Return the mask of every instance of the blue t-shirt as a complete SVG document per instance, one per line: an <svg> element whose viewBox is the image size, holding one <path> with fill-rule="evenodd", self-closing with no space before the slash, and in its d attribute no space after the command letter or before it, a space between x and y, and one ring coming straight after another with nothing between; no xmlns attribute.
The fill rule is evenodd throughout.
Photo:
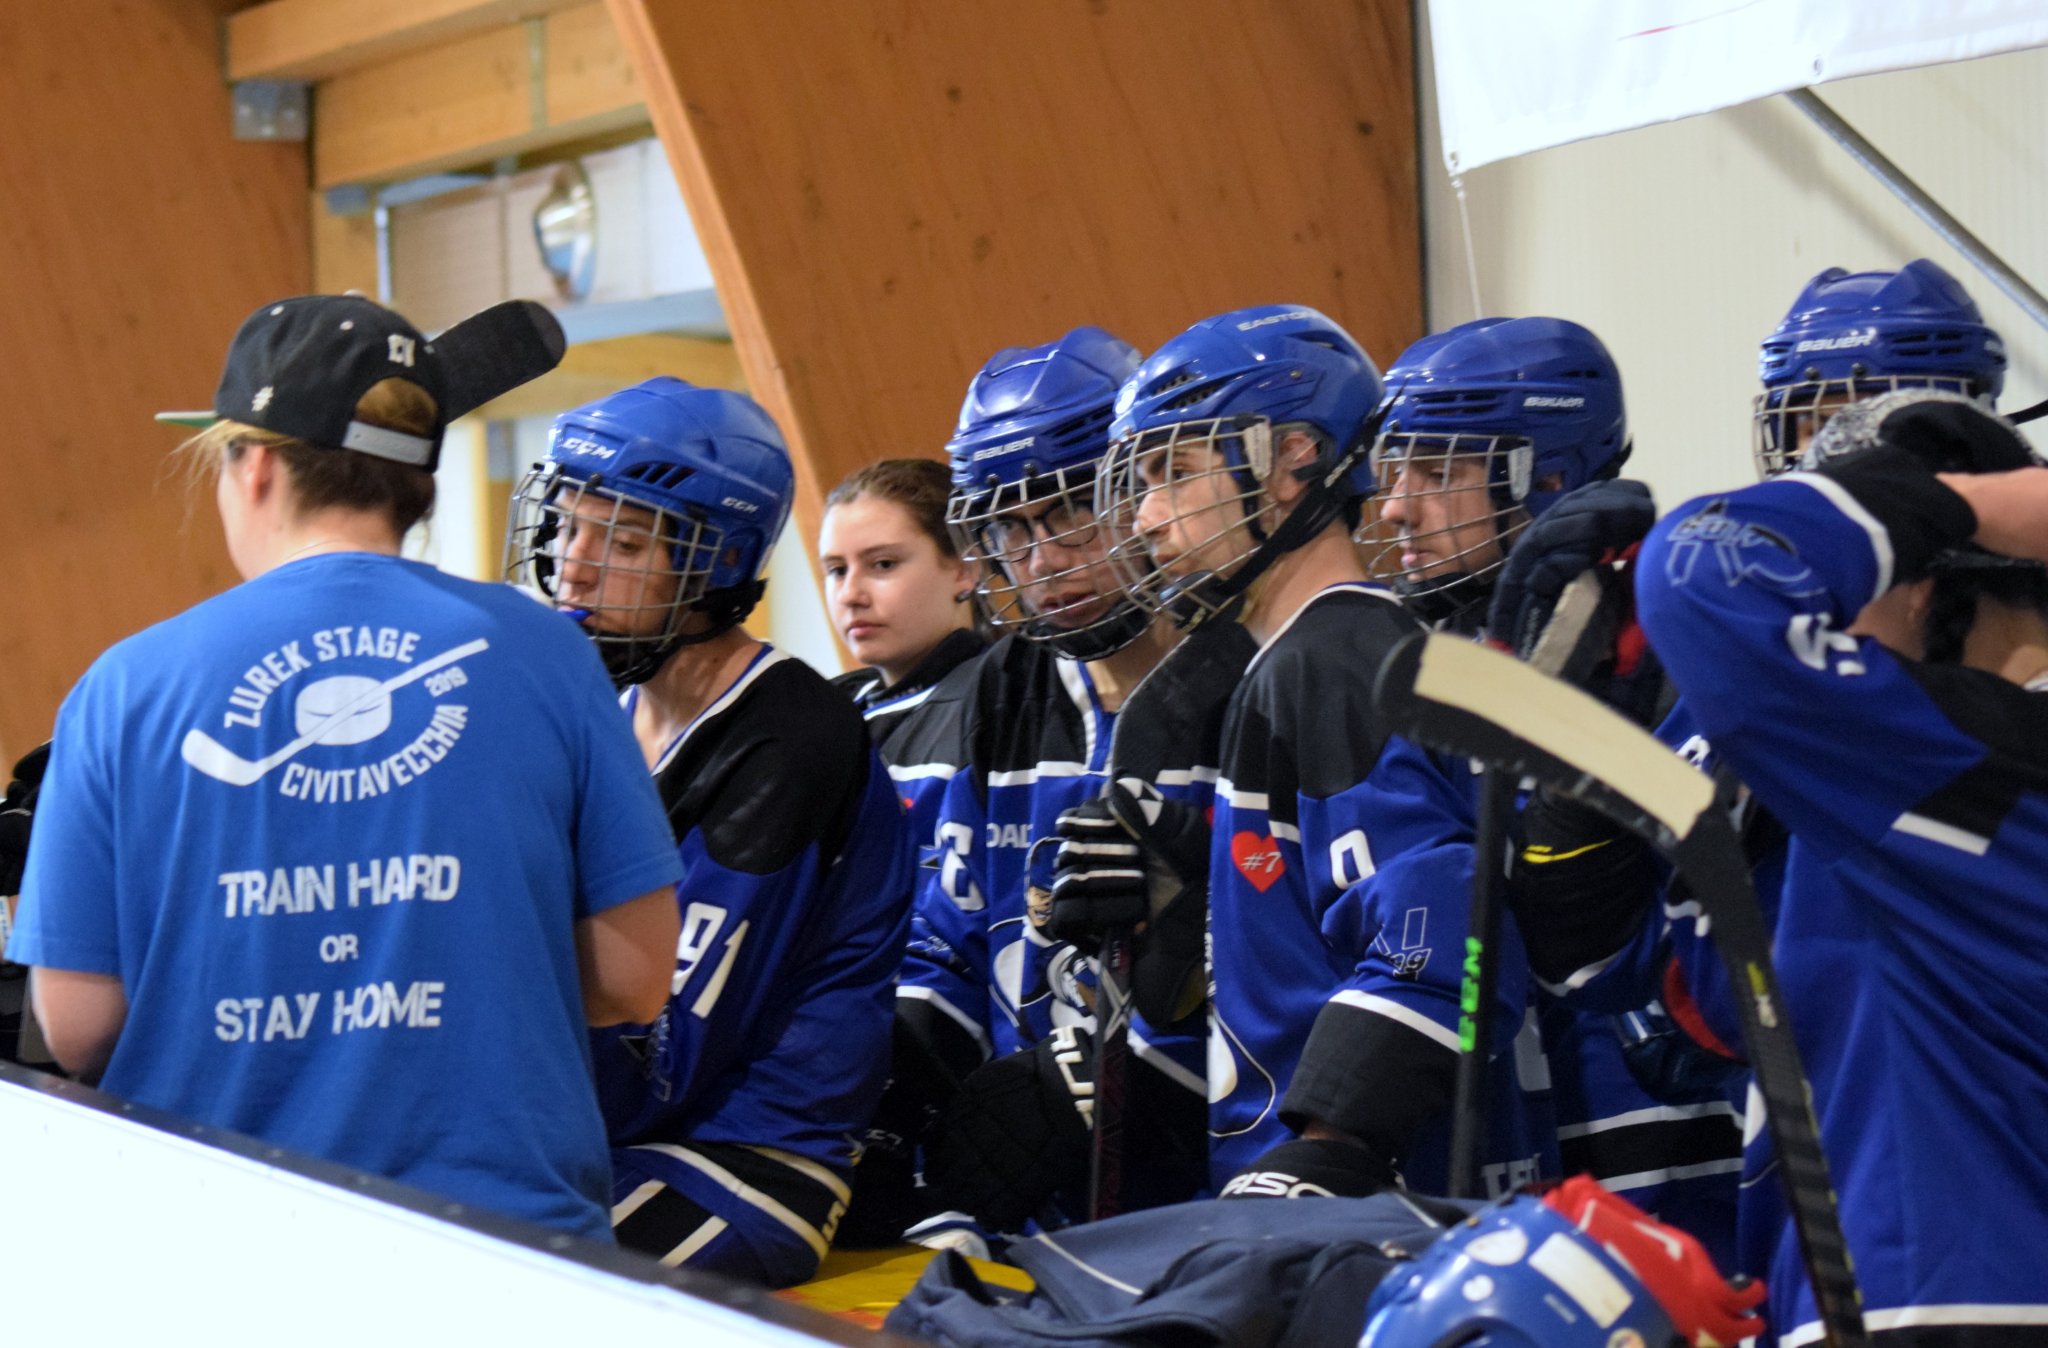
<svg viewBox="0 0 2048 1348"><path fill-rule="evenodd" d="M674 882L681 868L643 761L590 644L572 625L510 588L456 579L396 557L341 552L289 563L114 646L88 671L61 708L9 958L34 965L120 976L130 1008L102 1085L116 1095L415 1185L476 1206L607 1239L608 1154L592 1081L574 942L576 921Z"/></svg>

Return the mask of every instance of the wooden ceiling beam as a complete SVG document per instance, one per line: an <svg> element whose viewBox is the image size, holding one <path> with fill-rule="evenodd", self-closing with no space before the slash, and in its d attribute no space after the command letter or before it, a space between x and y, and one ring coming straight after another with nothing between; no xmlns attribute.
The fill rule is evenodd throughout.
<svg viewBox="0 0 2048 1348"><path fill-rule="evenodd" d="M269 0L230 16L225 23L226 68L228 80L318 80L475 33L572 7L582 0Z"/></svg>
<svg viewBox="0 0 2048 1348"><path fill-rule="evenodd" d="M601 3L585 3L531 22L496 28L344 73L319 83L314 95L313 164L316 187L385 182L474 165L598 135L647 120L636 76Z"/></svg>

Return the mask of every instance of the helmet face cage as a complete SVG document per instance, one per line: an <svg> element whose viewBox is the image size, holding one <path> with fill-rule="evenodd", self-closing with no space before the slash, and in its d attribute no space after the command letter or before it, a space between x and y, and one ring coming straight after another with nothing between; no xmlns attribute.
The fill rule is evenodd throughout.
<svg viewBox="0 0 2048 1348"><path fill-rule="evenodd" d="M1203 579L1233 575L1259 548L1277 525L1278 505L1264 493L1273 460L1274 427L1263 417L1244 415L1194 420L1134 432L1114 441L1097 474L1096 513L1110 537L1110 556L1123 591L1150 613L1164 613L1183 623L1216 607L1204 594Z"/></svg>
<svg viewBox="0 0 2048 1348"><path fill-rule="evenodd" d="M1432 554L1427 564L1438 575L1403 579L1406 584L1425 586L1489 576L1503 564L1514 540L1531 518L1525 503L1530 493L1534 454L1532 442L1523 436L1475 433L1437 434L1384 433L1373 446L1372 459L1382 520L1387 505L1396 500L1417 503L1411 509L1432 507L1444 522L1433 529L1410 527L1383 543L1371 567L1377 573L1402 573L1401 553L1422 542ZM1483 471L1460 475L1454 470L1470 463ZM1460 544L1460 533L1472 535Z"/></svg>
<svg viewBox="0 0 2048 1348"><path fill-rule="evenodd" d="M978 493L954 496L948 503L947 522L959 555L978 570L974 596L989 627L1049 645L1068 658L1093 661L1131 644L1148 624L1148 616L1105 583L1104 542L1107 536L1093 512L1094 464L1063 468L1002 483ZM1030 597L1031 590L1057 597L1072 593L1075 597L1042 609ZM1039 550L1040 575L1029 572L1034 547Z"/></svg>
<svg viewBox="0 0 2048 1348"><path fill-rule="evenodd" d="M1754 399L1752 448L1759 480L1775 477L1796 467L1805 445L1835 412L1848 404L1903 389L1916 388L1953 392L1991 406L1977 379L1965 376L1911 375L1885 376L1860 374L1848 379L1807 379L1766 389Z"/></svg>
<svg viewBox="0 0 2048 1348"><path fill-rule="evenodd" d="M684 616L702 601L724 544L724 531L714 524L607 491L599 474L586 479L567 475L559 465L541 464L529 471L514 494L507 538L506 575L513 583L532 587L558 609L576 616L618 682L639 683L652 675L681 642ZM600 536L586 543L579 540L592 533ZM573 582L564 572L575 567Z"/></svg>

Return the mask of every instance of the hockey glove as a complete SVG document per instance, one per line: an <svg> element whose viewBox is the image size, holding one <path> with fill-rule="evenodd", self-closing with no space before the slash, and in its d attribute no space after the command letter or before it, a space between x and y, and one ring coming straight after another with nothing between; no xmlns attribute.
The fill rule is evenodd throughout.
<svg viewBox="0 0 2048 1348"><path fill-rule="evenodd" d="M899 1000L892 1035L890 1076L863 1140L858 1163L853 1170L850 1201L834 1238L837 1244L854 1250L899 1245L907 1228L933 1213L931 1194L917 1183L919 1156L940 1113L963 1079L981 1063L981 1050L967 1033L923 1000Z"/></svg>
<svg viewBox="0 0 2048 1348"><path fill-rule="evenodd" d="M1059 843L1046 930L1052 938L1092 947L1107 933L1129 929L1163 911L1187 886L1207 883L1209 829L1201 814L1190 806L1165 799L1150 783L1127 777L1110 784L1103 796L1062 813L1054 826Z"/></svg>
<svg viewBox="0 0 2048 1348"><path fill-rule="evenodd" d="M17 895L20 890L27 855L34 804L48 763L50 744L46 742L25 755L15 764L12 777L0 802L0 895Z"/></svg>
<svg viewBox="0 0 2048 1348"><path fill-rule="evenodd" d="M927 1153L926 1181L942 1205L968 1214L995 1231L1018 1232L1063 1188L1086 1181L1094 1097L1094 1046L1090 1035L1077 1027L1062 1027L1032 1047L990 1061L966 1077L941 1116Z"/></svg>
<svg viewBox="0 0 2048 1348"><path fill-rule="evenodd" d="M1964 500L1936 477L1937 473L1981 474L2034 466L2041 463L2020 433L2004 419L1958 395L1917 389L1897 391L1845 407L1827 422L1802 457L1801 468L1834 480L1885 526L1893 544L1896 583L1914 581L1934 570L2006 565L2007 561L1966 542L1977 530L1975 514Z"/></svg>
<svg viewBox="0 0 2048 1348"><path fill-rule="evenodd" d="M1395 1186L1398 1181L1391 1166L1360 1144L1349 1140L1292 1138L1274 1146L1224 1184L1218 1196L1224 1198L1329 1196L1364 1197Z"/></svg>
<svg viewBox="0 0 2048 1348"><path fill-rule="evenodd" d="M1596 481L1567 495L1526 529L1505 562L1490 606L1487 625L1491 639L1524 660L1541 664L1545 671L1594 695L1642 725L1653 722L1663 677L1635 620L1628 564L1656 519L1655 506L1647 485L1627 479ZM1597 587L1597 608L1568 625L1560 621L1566 592L1583 576Z"/></svg>

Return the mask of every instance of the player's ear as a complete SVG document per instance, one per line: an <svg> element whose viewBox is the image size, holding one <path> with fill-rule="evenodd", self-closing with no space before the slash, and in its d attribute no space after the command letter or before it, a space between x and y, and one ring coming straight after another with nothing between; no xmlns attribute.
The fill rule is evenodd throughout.
<svg viewBox="0 0 2048 1348"><path fill-rule="evenodd" d="M258 441L244 441L239 452L222 464L222 474L230 480L232 487L251 504L264 504L284 487L286 480L283 462L271 445Z"/></svg>
<svg viewBox="0 0 2048 1348"><path fill-rule="evenodd" d="M1319 447L1313 435L1304 430L1294 429L1284 433L1274 447L1273 467L1268 479L1268 487L1275 502L1284 507L1299 499L1307 489L1299 474L1299 470L1314 464L1319 454Z"/></svg>

